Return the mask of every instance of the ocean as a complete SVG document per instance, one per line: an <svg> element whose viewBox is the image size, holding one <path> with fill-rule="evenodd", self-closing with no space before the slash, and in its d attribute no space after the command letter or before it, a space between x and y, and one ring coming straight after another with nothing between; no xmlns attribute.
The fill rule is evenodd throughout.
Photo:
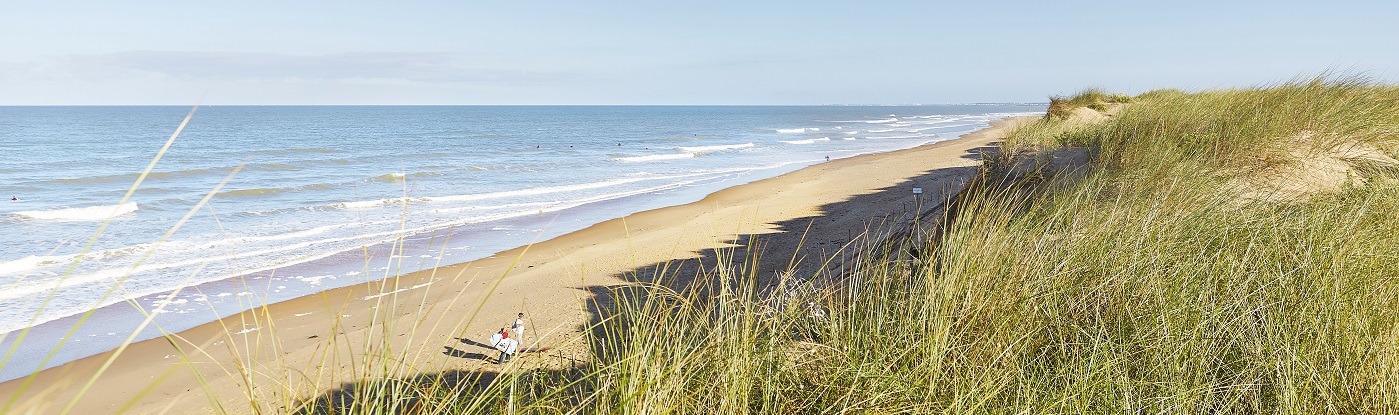
<svg viewBox="0 0 1399 415"><path fill-rule="evenodd" d="M1043 113L1043 104L979 104L975 105L742 107L736 106L203 106L129 199L122 199L190 109L186 107L0 107L0 334L0 349L14 352L0 370L1 381L114 348L132 334L143 313L159 309L155 322L166 331L178 331L265 304L436 266L469 261L635 212L696 201L719 189L774 176L831 159L903 149L958 137L1003 117ZM160 335L152 326L136 336L138 340ZM183 287L180 294L166 301L165 294ZM17 345L21 329L34 326ZM95 310L84 324L76 324L90 310Z"/></svg>

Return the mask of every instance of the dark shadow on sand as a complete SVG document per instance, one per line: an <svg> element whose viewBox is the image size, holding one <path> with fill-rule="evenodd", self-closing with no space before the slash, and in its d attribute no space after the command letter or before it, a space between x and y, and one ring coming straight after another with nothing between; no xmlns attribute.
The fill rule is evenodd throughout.
<svg viewBox="0 0 1399 415"><path fill-rule="evenodd" d="M589 293L586 305L589 321L582 329L594 332L591 352L601 365L619 357L612 352L618 349L602 343L607 330L626 330L625 324L609 317L620 299L643 294L646 289L634 283L660 285L679 292L710 290L714 287L696 287L696 278L717 267L730 266L756 278L745 282L760 289L772 289L782 280L794 278L817 284L828 284L838 281L849 272L856 254L851 247L896 244L891 251L906 257L914 257L938 236L934 233L919 233L921 229L937 229L957 195L982 173L979 166L932 169L891 186L820 207L817 214L774 223L772 233L736 235L730 242L732 248L708 249L699 252L697 258L642 265L614 275L632 284L579 287ZM465 397L480 392L500 375L493 371L449 371L379 382L406 385L434 385ZM363 384L347 384L302 403L307 409L297 414L324 414L343 413L361 400L360 391L374 390ZM492 360L490 346L473 340L456 337L455 342L487 350L482 354L444 345L444 354L463 359ZM961 157L974 160L988 160L997 156L997 146L984 146L969 150ZM533 371L548 376L580 376L584 371L577 367ZM411 412L417 400L392 407ZM915 186L923 189L921 197L913 194Z"/></svg>
<svg viewBox="0 0 1399 415"><path fill-rule="evenodd" d="M464 351L448 346L444 346L444 350L443 354L449 356L459 358L481 360L486 361L491 359L488 355L480 353L473 353Z"/></svg>
<svg viewBox="0 0 1399 415"><path fill-rule="evenodd" d="M472 340L465 338L454 338L464 344L478 347L489 350L494 350L494 348L484 343Z"/></svg>

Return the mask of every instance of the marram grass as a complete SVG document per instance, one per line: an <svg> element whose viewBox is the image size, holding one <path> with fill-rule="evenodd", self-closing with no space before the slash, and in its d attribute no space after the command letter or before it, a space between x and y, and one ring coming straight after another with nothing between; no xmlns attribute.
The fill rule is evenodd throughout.
<svg viewBox="0 0 1399 415"><path fill-rule="evenodd" d="M508 373L481 392L491 405L467 407L450 397L429 403L427 413L626 413L1399 413L1399 232L1399 182L1391 175L1377 174L1364 185L1294 203L1243 202L1225 179L1301 145L1322 147L1357 141L1394 153L1399 115L1395 88L1347 81L1317 80L1269 88L1190 94L1168 91L1140 96L1106 124L1067 126L1047 121L1018 130L1006 145L1011 149L1088 146L1096 156L1084 179L1029 197L995 186L974 187L929 253L911 259L876 245L857 247L855 270L847 275L797 276L770 290L757 290L750 268L717 267L698 278L718 291L675 291L660 283L620 290L592 332L593 357L573 371Z"/></svg>
<svg viewBox="0 0 1399 415"><path fill-rule="evenodd" d="M1142 96L1108 123L1065 129L1050 122L1020 130L1009 145L1029 142L1047 131L1054 132L1039 148L1069 145L1095 147L1096 162L1083 180L1026 200L989 186L969 195L934 251L914 261L864 249L857 270L832 286L809 286L765 293L737 291L697 299L656 287L629 297L611 318L632 323L594 342L619 346L585 370L586 398L546 398L523 402L519 411L541 413L1388 413L1399 411L1399 242L1399 184L1393 176L1376 175L1365 185L1291 204L1243 203L1221 177L1256 165L1260 153L1285 153L1303 131L1328 140L1299 143L1318 146L1349 140L1392 150L1399 113L1395 88L1322 80L1263 89ZM708 277L731 281L754 277L721 271Z"/></svg>

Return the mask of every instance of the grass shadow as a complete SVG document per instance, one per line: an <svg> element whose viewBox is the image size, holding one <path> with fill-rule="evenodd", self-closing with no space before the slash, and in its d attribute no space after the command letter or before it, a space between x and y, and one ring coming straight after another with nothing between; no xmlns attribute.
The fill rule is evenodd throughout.
<svg viewBox="0 0 1399 415"><path fill-rule="evenodd" d="M729 267L750 278L725 282L747 285L750 291L769 294L796 279L800 284L819 286L836 283L850 273L859 255L851 246L897 245L896 252L918 253L903 246L926 236L914 230L940 219L947 202L974 180L980 172L979 165L930 169L918 175L885 188L819 207L814 214L768 224L770 232L759 234L740 234L725 242L731 247L698 251L695 258L639 265L612 275L627 283L580 287L587 293L584 306L588 321L580 329L591 333L587 347L594 358L589 362L571 362L569 367L527 370L528 376L562 376L575 382L589 372L624 358L625 345L618 344L635 323L616 318L620 304L652 294L659 286L694 299L710 298L724 288L705 276L720 267ZM489 391L495 381L521 375L505 367L501 373L487 369L472 371L451 371L383 380L349 383L300 403L300 414L350 413L372 402L376 407L411 413L428 400L439 402L442 394L463 396L467 402ZM493 348L468 338L453 338L462 344L485 351L481 353L443 345L443 354L454 358L492 361ZM978 160L995 153L994 145L967 150L961 157ZM393 391L399 398L385 399L383 391ZM460 411L471 412L478 408L469 404ZM913 187L923 188L923 194L914 195Z"/></svg>

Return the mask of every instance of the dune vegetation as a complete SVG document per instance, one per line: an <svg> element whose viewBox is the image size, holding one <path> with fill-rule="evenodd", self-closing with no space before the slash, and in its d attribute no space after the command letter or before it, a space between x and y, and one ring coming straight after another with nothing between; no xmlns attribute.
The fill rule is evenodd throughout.
<svg viewBox="0 0 1399 415"><path fill-rule="evenodd" d="M885 232L905 239L853 245L855 271L840 275L790 275L770 290L749 267L715 267L698 276L700 290L653 284L616 290L592 323L590 358L571 367L510 370L488 382L399 382L330 407L325 401L302 408L312 413L1004 413L1391 413L1399 407L1399 214L1399 89L1350 78L1318 78L1263 88L1200 92L1156 91L1129 98L1093 91L1060 100L1045 118L1015 130L973 184L940 217L913 224L915 232ZM1062 154L1082 154L1078 163L1056 163Z"/></svg>
<svg viewBox="0 0 1399 415"><path fill-rule="evenodd" d="M1399 410L1399 164L1399 88L1353 78L1323 77L1258 88L1197 92L1162 90L1129 97L1092 90L1071 98L1055 98L1045 118L1015 128L966 191L929 217L876 231L845 248L852 252L842 274L783 275L776 282L756 271L756 258L724 260L697 275L634 275L640 284L615 288L598 300L584 337L590 351L583 360L538 366L506 365L500 373L448 373L432 376L404 376L391 355L357 358L365 370L353 391L225 409L229 412L332 414L583 413L655 414L676 413L1392 413Z"/></svg>

